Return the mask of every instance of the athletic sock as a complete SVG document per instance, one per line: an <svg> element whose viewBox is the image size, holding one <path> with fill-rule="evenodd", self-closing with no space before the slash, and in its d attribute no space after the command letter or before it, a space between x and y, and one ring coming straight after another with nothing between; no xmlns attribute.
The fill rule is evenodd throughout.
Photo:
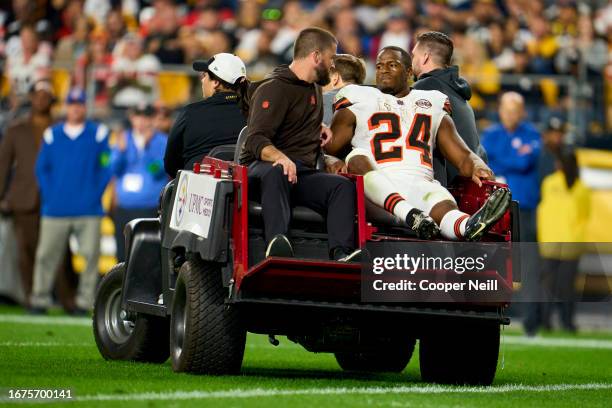
<svg viewBox="0 0 612 408"><path fill-rule="evenodd" d="M463 239L465 234L466 226L469 215L461 211L455 209L448 212L444 215L441 221L440 226L442 236L447 239L454 240L458 240Z"/></svg>
<svg viewBox="0 0 612 408"><path fill-rule="evenodd" d="M410 206L406 200L397 192L397 189L389 179L381 170L375 170L367 173L364 177L365 196L379 206L403 220L406 220L408 214L414 207Z"/></svg>

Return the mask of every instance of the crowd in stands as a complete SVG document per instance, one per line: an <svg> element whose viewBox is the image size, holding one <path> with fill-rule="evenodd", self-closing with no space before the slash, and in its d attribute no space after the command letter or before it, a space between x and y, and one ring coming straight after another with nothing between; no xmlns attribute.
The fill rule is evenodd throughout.
<svg viewBox="0 0 612 408"><path fill-rule="evenodd" d="M64 93L72 86L79 86L95 93L94 105L103 116L111 110L131 107L143 100L152 103L165 99L168 105L178 105L183 97L198 97L197 79L185 82L172 77L164 82L158 75L172 66L187 64L198 58L207 58L219 52L233 52L245 61L250 79L261 79L277 65L290 61L293 42L301 29L314 24L331 30L339 40L338 52L363 57L368 65L366 83L372 83L373 61L381 47L394 45L411 50L416 35L423 31L434 30L449 34L455 44L455 62L473 87L472 105L482 128L495 120L499 94L503 91L517 91L525 96L530 120L545 124L550 116L580 110L581 126L590 134L603 135L612 127L612 59L612 2L604 0L396 0L326 0L322 1L242 0L6 0L7 8L1 12L0 57L4 82L5 108L14 110L25 101L29 87L35 80L50 77L58 88L59 76L52 73L63 67ZM574 91L563 82L524 76L524 74L574 76L580 85Z"/></svg>

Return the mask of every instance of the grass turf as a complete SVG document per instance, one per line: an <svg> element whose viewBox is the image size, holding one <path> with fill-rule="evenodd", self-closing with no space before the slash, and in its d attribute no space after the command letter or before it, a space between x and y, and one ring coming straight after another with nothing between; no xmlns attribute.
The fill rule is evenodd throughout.
<svg viewBox="0 0 612 408"><path fill-rule="evenodd" d="M335 407L352 406L442 407L449 406L489 407L540 406L610 406L612 399L612 333L568 335L549 334L544 337L574 339L578 345L558 347L525 343L504 345L505 368L499 367L493 388L482 389L433 386L421 382L418 366L418 352L402 374L359 375L342 373L332 355L310 353L281 337L280 347L272 347L264 336L249 335L242 375L227 377L196 376L173 373L169 363L158 365L102 360L94 343L91 327L86 319L68 319L76 325L66 325L66 319L48 324L34 324L26 320L18 323L0 319L0 405L16 401L7 401L8 389L71 389L74 399L66 403L84 406L174 406L179 407L197 404L203 406L331 406ZM608 384L599 389L545 389L545 385L569 385L590 383ZM579 346L580 339L596 339L606 344L601 348ZM196 392L190 395L171 394L164 401L159 395L145 396L134 394ZM0 318L20 313L16 308L0 308ZM519 384L535 388L508 391L504 388ZM507 330L507 337L520 335ZM100 395L111 400L96 400ZM34 403L22 400L19 405ZM79 402L79 397L89 399Z"/></svg>

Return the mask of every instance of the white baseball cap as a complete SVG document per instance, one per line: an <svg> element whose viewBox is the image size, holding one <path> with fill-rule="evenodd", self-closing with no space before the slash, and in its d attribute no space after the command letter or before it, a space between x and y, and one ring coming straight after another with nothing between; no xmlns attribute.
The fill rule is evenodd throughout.
<svg viewBox="0 0 612 408"><path fill-rule="evenodd" d="M193 62L193 69L202 72L209 72L220 79L232 85L236 84L240 78L246 77L246 68L242 60L237 56L227 53L220 53L215 55L207 61L201 60L197 60Z"/></svg>

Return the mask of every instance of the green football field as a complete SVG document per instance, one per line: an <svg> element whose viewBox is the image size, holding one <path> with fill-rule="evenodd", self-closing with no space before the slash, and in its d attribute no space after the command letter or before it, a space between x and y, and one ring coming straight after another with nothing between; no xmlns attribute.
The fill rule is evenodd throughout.
<svg viewBox="0 0 612 408"><path fill-rule="evenodd" d="M342 372L331 354L312 354L283 338L279 347L270 346L265 336L249 335L242 375L227 377L196 376L172 373L169 361L162 365L104 361L100 356L94 343L90 319L60 316L36 317L23 315L18 308L0 308L0 405L14 405L69 404L81 406L171 407L202 406L351 407L355 406L426 407L466 407L564 406L573 407L612 406L612 333L585 333L577 335L550 334L528 340L515 331L506 329L500 362L494 385L490 387L452 387L421 383L418 365L418 351L403 374L347 374ZM8 398L10 389L70 389L73 398L68 401L38 401L12 400ZM452 337L449 337L449 347L453 347Z"/></svg>

